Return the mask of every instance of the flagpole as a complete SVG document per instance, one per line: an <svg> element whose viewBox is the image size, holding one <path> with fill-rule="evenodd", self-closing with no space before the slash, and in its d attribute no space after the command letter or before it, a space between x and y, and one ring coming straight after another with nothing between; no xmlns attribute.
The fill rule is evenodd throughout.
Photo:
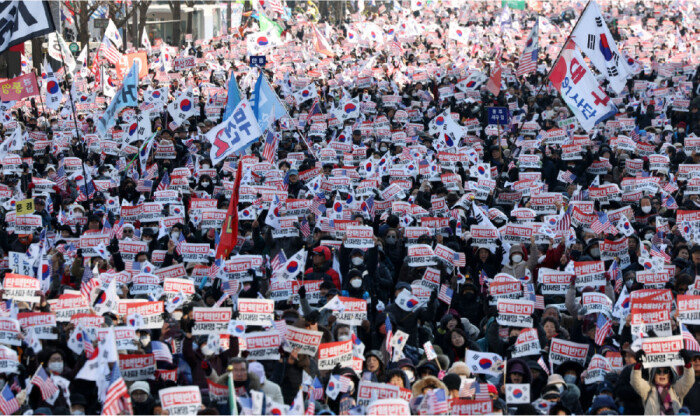
<svg viewBox="0 0 700 416"><path fill-rule="evenodd" d="M72 94L72 85L69 84L68 75L63 53L63 48L59 41L58 37L61 33L55 32L57 37L56 41L59 45L59 50L61 57L61 61L64 72L64 80L68 90L68 98L70 102L74 120L74 125L77 137L82 144L82 149L85 157L81 158L81 162L83 173L83 180L85 189L86 199L88 196L88 185L84 159L88 157L88 149L83 138L82 140L77 125L78 121ZM80 190L80 185L78 185L78 190Z"/></svg>
<svg viewBox="0 0 700 416"><path fill-rule="evenodd" d="M39 97L42 108L42 113L47 113L47 110L45 105L40 91L39 92ZM35 73L34 74L36 83L38 87L38 80Z"/></svg>

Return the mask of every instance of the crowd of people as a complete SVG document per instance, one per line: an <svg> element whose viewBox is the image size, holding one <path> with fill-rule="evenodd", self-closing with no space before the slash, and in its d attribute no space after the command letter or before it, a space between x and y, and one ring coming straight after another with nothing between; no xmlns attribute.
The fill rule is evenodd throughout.
<svg viewBox="0 0 700 416"><path fill-rule="evenodd" d="M3 301L0 305L0 410L5 414L457 414L700 414L700 283L696 282L700 261L700 96L698 4L692 1L604 1L598 6L630 74L617 93L604 73L595 76L618 110L591 129L584 128L548 75L584 9L595 3L443 1L352 2L344 21L323 21L311 3L284 10L284 2L257 2L232 33L173 46L158 41L125 49L124 57L145 52L149 67L140 69L137 106L115 106L130 75L102 46L73 70L44 61L41 97L3 104L0 243ZM218 141L230 130L222 127L249 103L261 132L252 143L221 158ZM60 107L50 109L54 78L59 81ZM525 50L533 51L534 65L521 73ZM265 56L266 62L251 65L250 56Z"/></svg>

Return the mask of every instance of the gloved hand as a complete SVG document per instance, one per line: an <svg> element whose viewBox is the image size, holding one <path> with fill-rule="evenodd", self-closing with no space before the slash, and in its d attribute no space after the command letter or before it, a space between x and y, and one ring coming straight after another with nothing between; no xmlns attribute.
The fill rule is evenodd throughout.
<svg viewBox="0 0 700 416"><path fill-rule="evenodd" d="M298 294L300 298L301 299L305 299L306 294L306 290L304 285L301 285L298 290Z"/></svg>
<svg viewBox="0 0 700 416"><path fill-rule="evenodd" d="M685 349L681 349L679 352L679 353L685 364L687 364L691 362L692 360L692 356L689 351Z"/></svg>

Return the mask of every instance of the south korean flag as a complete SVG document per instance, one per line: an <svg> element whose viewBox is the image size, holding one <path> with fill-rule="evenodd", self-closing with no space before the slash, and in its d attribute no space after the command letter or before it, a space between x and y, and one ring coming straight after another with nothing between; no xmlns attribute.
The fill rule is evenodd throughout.
<svg viewBox="0 0 700 416"><path fill-rule="evenodd" d="M626 85L626 81L630 74L625 59L621 56L598 6L595 1L591 1L583 12L577 25L571 36L576 44L590 60L597 70L603 74L608 80L612 89L619 94Z"/></svg>

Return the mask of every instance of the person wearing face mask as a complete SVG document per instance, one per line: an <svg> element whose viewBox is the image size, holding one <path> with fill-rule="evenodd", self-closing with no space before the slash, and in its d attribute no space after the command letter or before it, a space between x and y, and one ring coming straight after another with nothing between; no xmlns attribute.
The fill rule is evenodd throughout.
<svg viewBox="0 0 700 416"><path fill-rule="evenodd" d="M651 198L644 196L639 202L638 210L635 213L635 218L636 222L644 224L649 224L651 225L654 220L656 214L654 210L651 202Z"/></svg>
<svg viewBox="0 0 700 416"><path fill-rule="evenodd" d="M230 359L238 355L239 350L237 337L230 337L229 345L229 349L215 354L212 348L207 345L207 338L203 336L198 337L199 342L195 343L195 339L192 334L192 329L195 322L191 319L183 319L181 323L185 336L182 346L182 351L183 357L192 370L192 381L202 389L208 388L207 380L207 375L213 371L217 374L224 374Z"/></svg>
<svg viewBox="0 0 700 416"><path fill-rule="evenodd" d="M208 175L204 174L200 177L198 186L195 188L195 192L206 192L209 196L213 195L214 187L214 183L213 185L212 178Z"/></svg>
<svg viewBox="0 0 700 416"><path fill-rule="evenodd" d="M521 279L525 276L528 269L528 263L525 258L524 251L522 245L518 244L514 244L511 248L509 252L509 257L510 261L504 266L501 271L505 273L509 274L513 276L517 279Z"/></svg>
<svg viewBox="0 0 700 416"><path fill-rule="evenodd" d="M356 298L363 298L366 292L364 280L363 275L359 270L355 269L351 269L347 275L347 286L345 290L348 294L349 297Z"/></svg>
<svg viewBox="0 0 700 416"><path fill-rule="evenodd" d="M43 399L40 389L37 388L32 390L28 397L28 403L32 409L37 409L41 407L49 407L54 409L63 408L65 413L69 410L68 401L68 397L64 395L64 391L61 386L68 388L75 375L71 369L64 365L65 351L58 349L48 349L41 352L39 356L39 362L43 363L45 371L59 388L58 398L50 403ZM28 373L33 375L37 368L30 368Z"/></svg>
<svg viewBox="0 0 700 416"><path fill-rule="evenodd" d="M458 312L461 317L465 317L471 322L480 322L484 315L483 304L483 300L479 295L478 288L471 280L467 280L465 284L459 285L460 292L456 293L453 297L452 302L452 307Z"/></svg>
<svg viewBox="0 0 700 416"><path fill-rule="evenodd" d="M274 402L279 403L283 403L284 401L281 389L279 385L273 382L266 377L265 369L261 363L257 362L252 362L248 364L248 373L257 376L260 383L260 391L261 391Z"/></svg>

